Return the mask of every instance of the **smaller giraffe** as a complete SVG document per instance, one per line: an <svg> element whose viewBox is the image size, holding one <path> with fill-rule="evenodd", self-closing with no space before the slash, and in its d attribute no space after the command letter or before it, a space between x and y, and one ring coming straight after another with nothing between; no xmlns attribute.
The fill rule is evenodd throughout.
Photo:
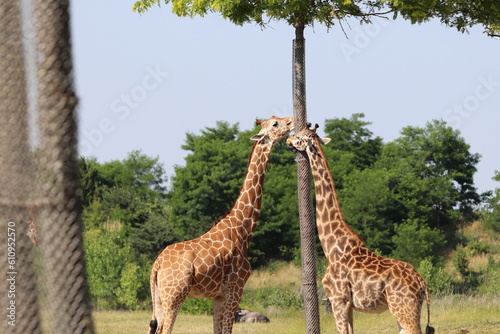
<svg viewBox="0 0 500 334"><path fill-rule="evenodd" d="M28 230L27 234L31 241L34 246L38 246L38 234L36 222L36 212L37 210L35 206L31 206L29 209L29 219L27 223L28 225Z"/></svg>
<svg viewBox="0 0 500 334"><path fill-rule="evenodd" d="M328 261L328 267L322 282L331 305L339 334L353 334L353 310L368 313L380 313L388 309L397 320L400 334L421 334L420 321L421 307L425 297L427 302L428 318L425 334L433 334L434 330L430 325L430 298L428 288L424 280L409 263L381 256L368 249L361 238L350 228L343 217L330 170L321 145L328 144L330 138L320 138L316 133L317 126L313 129L305 129L290 136L287 140L287 145L299 151L306 151L315 183L316 201L316 219L319 236L323 250Z"/></svg>

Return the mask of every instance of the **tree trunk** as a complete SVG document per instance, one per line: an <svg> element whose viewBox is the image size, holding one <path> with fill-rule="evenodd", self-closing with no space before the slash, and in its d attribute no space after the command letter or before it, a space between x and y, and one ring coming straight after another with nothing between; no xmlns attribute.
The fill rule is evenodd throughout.
<svg viewBox="0 0 500 334"><path fill-rule="evenodd" d="M311 177L309 163L305 152L298 152L297 160L298 176L298 194L300 225L301 241L302 276L304 308L306 323L306 334L313 334L320 333L319 318L319 311L316 278L316 270L315 239L316 231L313 218L314 212L312 205L311 184ZM295 26L296 39L293 42L293 94L295 125L295 131L299 131L307 126L306 93L305 68L305 51L304 24L299 24Z"/></svg>
<svg viewBox="0 0 500 334"><path fill-rule="evenodd" d="M69 8L69 0L35 0L34 7L38 47L38 102L40 133L40 173L39 199L42 204L39 222L39 247L43 262L44 285L47 303L45 308L51 332L61 334L93 334L94 330L91 315L91 306L86 281L86 274L83 250L82 233L80 186L78 171L76 96L73 87L73 75L70 35Z"/></svg>

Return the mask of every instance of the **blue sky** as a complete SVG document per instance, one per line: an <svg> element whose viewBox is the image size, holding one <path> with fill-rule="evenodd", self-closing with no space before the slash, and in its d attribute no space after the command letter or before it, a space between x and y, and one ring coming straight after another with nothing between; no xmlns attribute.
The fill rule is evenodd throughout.
<svg viewBox="0 0 500 334"><path fill-rule="evenodd" d="M80 136L80 154L95 156L100 162L125 158L130 151L140 149L146 154L159 157L169 177L174 173L173 165L183 165L186 152L181 149L188 131L197 133L206 126L213 126L220 120L239 124L242 131L252 128L256 118L292 116L291 51L294 30L284 23L272 22L266 30L254 25L236 26L214 14L193 19L176 17L166 4L143 15L130 11L134 1L103 0L71 1L72 37L76 87L79 98ZM460 132L473 151L482 155L474 182L481 192L500 187L492 178L495 170L500 170L500 156L498 152L500 115L500 39L492 39L483 34L481 26L470 30L470 34L462 34L435 21L416 26L402 20L392 21L377 20L371 25L360 25L354 20L343 26L349 39L337 25L329 31L320 24L306 30L306 58L308 121L322 125L325 119L350 116L354 113L364 113L373 133L388 142L398 137L401 129L406 126L422 126L434 119L443 119Z"/></svg>

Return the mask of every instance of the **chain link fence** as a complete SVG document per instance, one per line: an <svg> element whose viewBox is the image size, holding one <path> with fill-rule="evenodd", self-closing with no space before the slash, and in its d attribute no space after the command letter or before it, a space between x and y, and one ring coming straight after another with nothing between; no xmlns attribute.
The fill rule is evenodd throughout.
<svg viewBox="0 0 500 334"><path fill-rule="evenodd" d="M0 0L0 168L0 240L3 277L0 281L0 333L94 333L83 258L80 188L78 174L76 106L78 102L73 89L69 18L69 1L59 0L44 0L22 1ZM34 24L33 33L29 34L27 27ZM36 64L34 71L29 63Z"/></svg>

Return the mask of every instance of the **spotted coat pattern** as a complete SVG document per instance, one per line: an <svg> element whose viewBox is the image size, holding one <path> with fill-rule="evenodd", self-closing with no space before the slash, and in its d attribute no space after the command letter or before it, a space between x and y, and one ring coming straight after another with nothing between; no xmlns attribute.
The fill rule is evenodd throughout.
<svg viewBox="0 0 500 334"><path fill-rule="evenodd" d="M274 144L285 137L293 128L293 117L283 118L273 117L266 121L256 121L261 127L260 132L251 138L255 143L252 149L244 182L236 202L230 212L203 235L195 239L170 245L164 249L153 264L151 276L151 291L153 302L153 317L150 324L149 333L167 334L171 333L178 312L187 296L198 298L213 298L213 333L231 334L235 314L240 301L244 286L251 273L251 268L247 255L247 249L259 217L265 172L271 150Z"/></svg>
<svg viewBox="0 0 500 334"><path fill-rule="evenodd" d="M365 246L363 241L349 226L343 217L331 173L321 145L329 142L330 138L320 138L316 133L316 129L305 129L289 137L286 144L297 150L306 152L309 160L314 181L316 196L316 218L318 233L324 253L328 261L328 266L322 282L331 305L339 334L353 334L353 310L369 313L379 313L388 309L397 320L400 333L421 334L420 321L421 306L426 297L429 321L430 315L430 298L426 283L411 265L405 262L381 256L373 252ZM425 333L433 333L433 328L428 325Z"/></svg>

